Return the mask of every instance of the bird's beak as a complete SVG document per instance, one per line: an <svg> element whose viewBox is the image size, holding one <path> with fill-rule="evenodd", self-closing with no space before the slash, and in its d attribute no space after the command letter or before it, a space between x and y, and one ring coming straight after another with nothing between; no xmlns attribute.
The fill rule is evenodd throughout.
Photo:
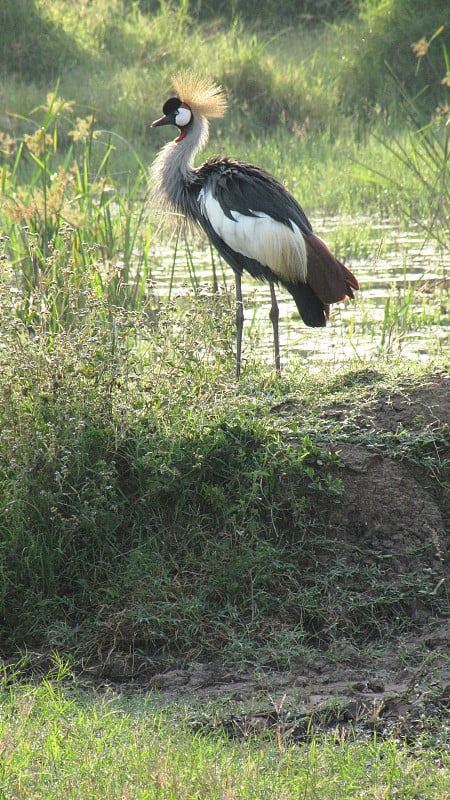
<svg viewBox="0 0 450 800"><path fill-rule="evenodd" d="M165 115L151 123L151 128L168 124L173 124L173 122L172 118L167 115Z"/></svg>

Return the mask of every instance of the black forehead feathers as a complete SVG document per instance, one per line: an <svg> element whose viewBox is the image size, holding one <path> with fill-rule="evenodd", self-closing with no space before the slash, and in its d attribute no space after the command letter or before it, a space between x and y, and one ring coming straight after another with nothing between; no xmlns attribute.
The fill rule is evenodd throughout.
<svg viewBox="0 0 450 800"><path fill-rule="evenodd" d="M182 102L178 97L172 97L167 100L164 104L162 109L164 114L167 115L174 111L178 110Z"/></svg>

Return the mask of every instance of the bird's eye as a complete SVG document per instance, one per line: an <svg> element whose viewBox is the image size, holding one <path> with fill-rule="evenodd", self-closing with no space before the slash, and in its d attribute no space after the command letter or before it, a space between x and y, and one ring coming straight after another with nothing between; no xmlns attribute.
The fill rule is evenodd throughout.
<svg viewBox="0 0 450 800"><path fill-rule="evenodd" d="M175 124L179 127L184 127L189 124L192 117L192 113L190 109L184 106L180 106L175 117Z"/></svg>

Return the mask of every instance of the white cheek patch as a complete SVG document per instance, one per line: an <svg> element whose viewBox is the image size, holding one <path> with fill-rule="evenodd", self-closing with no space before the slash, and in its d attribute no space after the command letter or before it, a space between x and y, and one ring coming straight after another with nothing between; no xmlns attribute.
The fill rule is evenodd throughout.
<svg viewBox="0 0 450 800"><path fill-rule="evenodd" d="M187 125L190 121L192 117L192 114L190 109L186 107L180 106L178 110L175 118L175 122L178 127L183 127Z"/></svg>
<svg viewBox="0 0 450 800"><path fill-rule="evenodd" d="M291 227L275 220L260 211L254 216L247 216L230 209L232 220L225 215L219 203L208 190L202 189L199 194L198 199L202 211L208 218L215 231L231 248L245 256L256 260L263 265L268 267L279 277L289 282L306 281L307 264L306 247L303 235L295 223L290 221Z"/></svg>

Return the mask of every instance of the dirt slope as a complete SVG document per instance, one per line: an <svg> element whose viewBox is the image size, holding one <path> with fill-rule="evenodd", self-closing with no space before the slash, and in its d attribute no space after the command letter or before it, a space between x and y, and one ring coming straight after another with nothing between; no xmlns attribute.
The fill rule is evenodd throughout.
<svg viewBox="0 0 450 800"><path fill-rule="evenodd" d="M364 734L375 729L381 734L393 733L409 738L440 725L450 714L450 618L436 618L418 597L411 610L415 633L399 634L391 640L359 649L347 640L338 641L332 648L307 651L288 671L228 669L219 663L197 664L149 677L142 662L130 683L123 683L125 663L117 663L116 677L123 690L153 690L162 702L184 701L190 705L217 703L225 710L217 715L217 723L234 736L243 736L274 727L279 734L296 739L304 739L311 727L334 728L341 736L354 729ZM345 468L338 473L343 478L345 502L329 514L340 545L349 560L370 561L374 552L383 553L389 565L383 579L395 582L404 574L431 577L436 592L450 592L450 489L444 461L450 465L450 452L440 452L440 460L444 467L439 476L408 461L393 460L381 450L362 444L344 443L338 449ZM361 415L361 425L391 432L421 428L435 435L448 427L450 420L450 379L445 376L438 376L416 390L382 399ZM200 714L198 724L211 726L211 716Z"/></svg>

